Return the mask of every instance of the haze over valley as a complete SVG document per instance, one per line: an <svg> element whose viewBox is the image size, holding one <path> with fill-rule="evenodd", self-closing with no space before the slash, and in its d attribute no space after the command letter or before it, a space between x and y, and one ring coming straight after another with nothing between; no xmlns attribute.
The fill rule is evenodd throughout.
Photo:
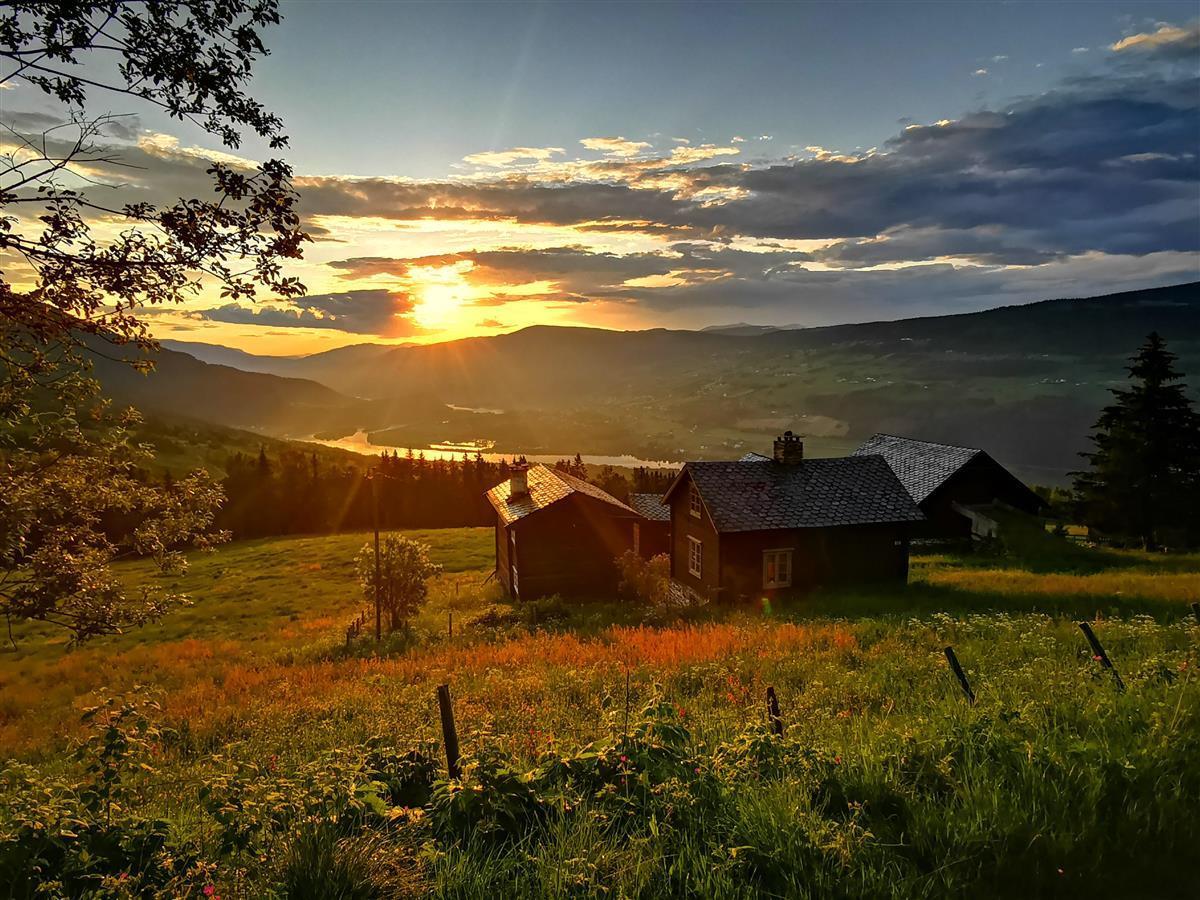
<svg viewBox="0 0 1200 900"><path fill-rule="evenodd" d="M916 435L969 446L984 445L1033 482L1057 484L1073 469L1108 389L1122 381L1132 338L1156 329L1168 336L1185 370L1200 370L1200 282L1078 300L1055 300L970 314L806 329L737 328L696 331L633 331L536 326L505 335L407 347L365 344L302 357L269 357L212 345L164 340L155 372L147 376L102 359L97 372L112 396L154 413L187 416L283 438L338 440L364 431L371 444L387 447L478 446L498 453L628 455L647 461L717 458L766 446L774 433L790 426L803 432L814 455L843 455L875 431Z"/></svg>

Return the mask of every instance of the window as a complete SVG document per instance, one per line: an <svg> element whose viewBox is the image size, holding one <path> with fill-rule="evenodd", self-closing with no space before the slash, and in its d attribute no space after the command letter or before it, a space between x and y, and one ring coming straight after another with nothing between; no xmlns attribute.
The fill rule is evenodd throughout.
<svg viewBox="0 0 1200 900"><path fill-rule="evenodd" d="M698 491L694 484L689 489L689 510L691 515L697 518L701 518L702 514L702 502Z"/></svg>
<svg viewBox="0 0 1200 900"><path fill-rule="evenodd" d="M792 549L787 549L763 551L763 589L785 588L791 586L792 566Z"/></svg>
<svg viewBox="0 0 1200 900"><path fill-rule="evenodd" d="M688 570L689 574L697 578L702 578L702 568L703 546L700 540L694 537L688 536Z"/></svg>

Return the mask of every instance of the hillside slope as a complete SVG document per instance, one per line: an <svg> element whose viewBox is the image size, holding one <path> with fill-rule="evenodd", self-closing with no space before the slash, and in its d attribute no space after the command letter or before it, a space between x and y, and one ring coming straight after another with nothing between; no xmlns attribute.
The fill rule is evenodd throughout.
<svg viewBox="0 0 1200 900"><path fill-rule="evenodd" d="M1200 282L1089 299L1053 300L968 314L792 330L617 331L539 325L508 334L422 346L359 345L301 358L253 357L246 364L311 380L239 381L235 370L167 354L151 390L127 372L115 380L132 401L161 405L196 397L192 416L294 436L322 432L332 435L366 429L376 443L419 448L434 442L491 441L502 452L557 453L630 453L649 459L718 458L767 445L775 432L792 426L807 434L810 453L842 455L875 430L981 446L1034 481L1060 482L1074 465L1110 388L1123 383L1126 359L1152 329L1164 334L1184 369L1200 381Z"/></svg>

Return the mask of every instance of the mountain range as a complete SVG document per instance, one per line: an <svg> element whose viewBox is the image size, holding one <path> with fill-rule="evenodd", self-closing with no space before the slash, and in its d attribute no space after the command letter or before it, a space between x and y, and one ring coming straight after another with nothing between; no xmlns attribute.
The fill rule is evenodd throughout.
<svg viewBox="0 0 1200 900"><path fill-rule="evenodd" d="M774 433L788 426L807 434L809 453L843 454L876 430L983 447L1034 481L1060 482L1073 466L1109 389L1124 381L1126 360L1152 329L1163 333L1185 371L1200 372L1200 282L1093 298L1052 300L967 314L801 329L736 325L699 331L625 331L540 325L503 335L420 346L356 345L303 357L262 356L216 345L165 341L149 377L103 360L96 371L115 398L155 412L183 411L196 418L284 437L337 437L365 429L375 443L421 448L435 442L489 441L502 453L629 453L648 459L718 458L767 446Z"/></svg>

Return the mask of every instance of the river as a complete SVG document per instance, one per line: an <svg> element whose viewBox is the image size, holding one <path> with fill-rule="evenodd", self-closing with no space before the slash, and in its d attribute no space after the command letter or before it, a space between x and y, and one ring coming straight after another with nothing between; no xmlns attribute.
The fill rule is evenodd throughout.
<svg viewBox="0 0 1200 900"><path fill-rule="evenodd" d="M498 453L469 444L438 444L422 448L409 448L375 444L370 441L368 433L361 430L347 437L331 440L308 438L307 442L367 455L380 455L383 451L396 452L404 456L411 450L414 455L423 453L426 459L461 460L464 454L473 457L478 449L485 461L494 462L512 459L520 453ZM681 463L658 460L646 460L628 454L612 455L580 454L584 463L596 465L607 465L627 467L668 468L679 468ZM575 454L524 454L529 462L550 464Z"/></svg>

